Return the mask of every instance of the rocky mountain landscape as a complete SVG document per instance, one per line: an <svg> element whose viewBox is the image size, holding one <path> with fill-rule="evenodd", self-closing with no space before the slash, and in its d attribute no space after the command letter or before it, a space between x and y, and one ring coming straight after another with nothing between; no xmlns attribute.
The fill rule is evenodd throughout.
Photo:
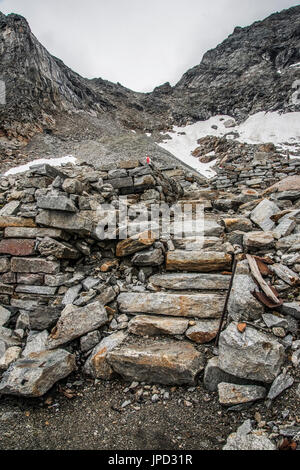
<svg viewBox="0 0 300 470"><path fill-rule="evenodd" d="M156 145L162 138L159 132L169 130L175 125L184 125L219 114L226 114L236 118L238 122L259 111L300 111L300 103L298 94L300 75L299 67L300 57L299 47L300 35L300 7L297 6L273 15L246 28L238 28L219 46L205 54L200 64L185 73L180 81L173 88L167 83L154 89L152 93L138 93L99 78L91 80L81 77L70 69L60 60L50 55L32 33L26 19L17 15L0 15L0 49L1 55L0 76L6 85L6 106L0 106L0 149L10 165L18 158L22 161L43 156L63 156L71 154L85 161L99 162L118 161L125 158L138 158L148 153L163 164L173 161L168 152Z"/></svg>
<svg viewBox="0 0 300 470"><path fill-rule="evenodd" d="M0 254L0 449L152 449L297 450L300 445L300 341L299 330L300 308L300 163L297 157L297 139L287 152L271 142L246 143L235 137L244 120L261 111L296 113L300 110L297 93L300 56L300 7L293 7L246 28L236 28L233 34L214 50L208 52L198 66L187 72L175 87L166 84L147 94L136 93L101 79L87 80L76 74L42 47L33 35L25 19L17 15L0 15L1 77L7 85L6 105L1 105ZM190 125L221 114L206 136L198 135L191 156L203 163L214 160L215 177L209 179L188 167L159 144L175 126ZM77 158L77 164L30 163L27 171L6 173L9 168L39 157L60 157L71 153ZM183 231L175 214L183 207L190 219ZM212 133L221 125L228 131L222 137ZM202 227L201 237L195 237L195 227ZM154 219L149 218L157 204L159 208ZM146 163L145 155L151 155L151 162Z"/></svg>

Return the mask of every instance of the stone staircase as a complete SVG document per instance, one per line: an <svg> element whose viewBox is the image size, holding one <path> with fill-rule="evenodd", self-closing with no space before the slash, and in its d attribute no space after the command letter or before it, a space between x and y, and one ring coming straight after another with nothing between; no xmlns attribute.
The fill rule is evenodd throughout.
<svg viewBox="0 0 300 470"><path fill-rule="evenodd" d="M152 275L148 280L148 292L121 292L117 300L120 313L131 317L128 328L128 334L119 345L108 353L106 359L113 371L121 375L125 380L169 384L194 384L197 376L205 366L203 345L212 341L216 336L225 301L226 292L229 286L232 258L230 254L226 253L219 237L223 234L223 229L212 217L208 223L202 249L191 251L187 248L191 239L174 240L174 245L182 247L166 253L165 257L166 261L162 273ZM213 250L215 244L220 251L206 251L207 245ZM212 227L214 228L213 233L220 236L210 236Z"/></svg>

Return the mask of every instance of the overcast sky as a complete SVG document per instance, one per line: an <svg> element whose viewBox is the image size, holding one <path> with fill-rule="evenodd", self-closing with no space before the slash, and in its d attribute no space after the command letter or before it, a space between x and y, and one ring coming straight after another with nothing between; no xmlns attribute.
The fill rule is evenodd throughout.
<svg viewBox="0 0 300 470"><path fill-rule="evenodd" d="M245 26L262 19L274 12L297 5L297 1L280 0L56 0L0 0L0 10L4 13L18 13L26 17L34 34L51 53L61 59L75 71L88 78L99 77L115 82L137 91L150 91L156 86L168 81L173 85L178 81L186 70L198 64L206 51L214 47L229 35L236 26Z"/></svg>

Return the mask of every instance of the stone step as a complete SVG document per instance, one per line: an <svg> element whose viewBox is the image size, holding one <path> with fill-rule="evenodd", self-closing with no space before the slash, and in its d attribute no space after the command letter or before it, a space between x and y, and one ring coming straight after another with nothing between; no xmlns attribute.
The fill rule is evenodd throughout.
<svg viewBox="0 0 300 470"><path fill-rule="evenodd" d="M224 306L225 296L213 294L185 294L163 293L139 293L129 292L120 294L117 299L120 311L126 314L153 314L180 317L203 318L220 318Z"/></svg>
<svg viewBox="0 0 300 470"><path fill-rule="evenodd" d="M186 341L161 340L161 341L144 340L143 345L135 343L121 346L108 353L107 357L107 361L114 371L123 377L125 380L152 383L170 384L175 384L179 385L184 384L195 384L197 375L203 370L205 361L203 356L193 345Z"/></svg>
<svg viewBox="0 0 300 470"><path fill-rule="evenodd" d="M201 199L196 199L184 200L180 200L176 203L179 205L187 207L186 206L187 204L191 205L191 208L193 212L197 210L197 207L202 206L204 210L212 210L212 203L210 200L203 198Z"/></svg>
<svg viewBox="0 0 300 470"><path fill-rule="evenodd" d="M155 286L173 290L227 290L229 286L231 276L229 275L216 274L200 273L167 273L165 274L158 274L154 275L149 278L149 283Z"/></svg>
<svg viewBox="0 0 300 470"><path fill-rule="evenodd" d="M185 271L204 272L231 271L232 258L231 255L221 252L190 251L178 250L166 252L166 269L169 271Z"/></svg>

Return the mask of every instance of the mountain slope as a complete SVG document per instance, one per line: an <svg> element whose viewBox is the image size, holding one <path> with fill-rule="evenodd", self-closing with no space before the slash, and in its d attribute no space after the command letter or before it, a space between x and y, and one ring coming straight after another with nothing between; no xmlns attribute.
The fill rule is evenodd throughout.
<svg viewBox="0 0 300 470"><path fill-rule="evenodd" d="M101 161L112 161L127 157L141 157L148 153L162 162L169 162L173 159L167 151L156 145L161 139L159 131L170 129L174 125L184 125L219 114L229 114L241 122L254 112L270 110L295 111L300 110L300 69L297 65L300 61L300 5L272 15L268 18L245 28L238 28L221 44L205 54L200 64L185 73L180 81L173 88L167 83L154 89L152 93L138 93L100 78L89 80L78 75L46 50L33 35L27 22L23 17L13 14L5 16L0 12L0 79L5 80L7 103L0 106L0 150L3 155L10 155L13 148L12 159L22 147L23 155L28 158L47 155L60 156L72 153L83 159L90 158ZM145 132L153 132L151 137L146 137Z"/></svg>

